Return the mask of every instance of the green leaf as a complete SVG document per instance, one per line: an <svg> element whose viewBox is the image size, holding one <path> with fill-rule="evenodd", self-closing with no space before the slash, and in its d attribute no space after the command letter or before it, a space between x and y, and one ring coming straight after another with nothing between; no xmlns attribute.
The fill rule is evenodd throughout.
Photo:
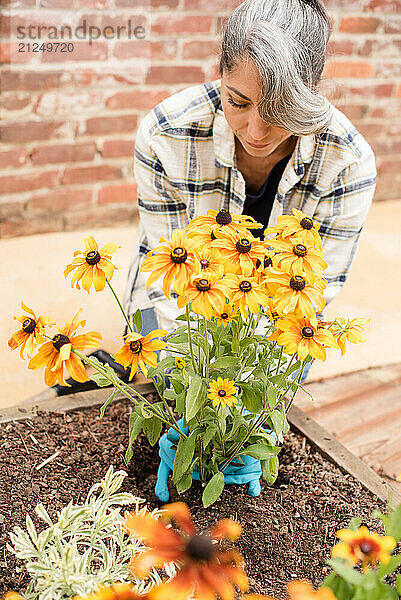
<svg viewBox="0 0 401 600"><path fill-rule="evenodd" d="M337 600L351 600L353 595L353 589L348 582L343 579L337 575L333 571L325 578L320 587L327 587L333 591L334 595Z"/></svg>
<svg viewBox="0 0 401 600"><path fill-rule="evenodd" d="M391 556L389 563L385 564L380 564L379 571L379 576L382 578L389 574L394 572L401 564L401 554Z"/></svg>
<svg viewBox="0 0 401 600"><path fill-rule="evenodd" d="M211 368L217 368L221 369L231 367L238 365L239 361L239 357L229 356L224 356L219 358L211 364Z"/></svg>
<svg viewBox="0 0 401 600"><path fill-rule="evenodd" d="M191 465L195 449L195 444L197 435L196 432L192 432L186 439L181 437L178 443L174 463L173 475L172 478L174 483L176 484L186 472Z"/></svg>
<svg viewBox="0 0 401 600"><path fill-rule="evenodd" d="M120 391L118 390L114 390L107 400L104 403L101 407L100 410L100 419L102 419L104 415L105 410L110 403L120 394Z"/></svg>
<svg viewBox="0 0 401 600"><path fill-rule="evenodd" d="M203 492L202 496L202 500L204 508L206 508L215 502L219 498L223 491L224 487L224 474L220 471L215 474L207 484Z"/></svg>
<svg viewBox="0 0 401 600"><path fill-rule="evenodd" d="M280 451L280 447L273 447L269 446L262 442L258 442L251 445L242 450L241 454L247 455L252 457L258 459L265 461L269 459L273 456L276 456Z"/></svg>
<svg viewBox="0 0 401 600"><path fill-rule="evenodd" d="M263 395L261 392L260 388L256 388L247 383L241 382L240 386L242 390L242 402L249 412L255 414L259 414L263 409Z"/></svg>
<svg viewBox="0 0 401 600"><path fill-rule="evenodd" d="M256 341L252 338L244 338L246 339L241 340L239 345L240 345L241 348L245 348L249 346L251 344L255 342Z"/></svg>
<svg viewBox="0 0 401 600"><path fill-rule="evenodd" d="M341 559L330 559L326 561L333 569L334 571L349 583L357 586L361 585L363 580L363 576L352 568L353 567L348 566L346 562Z"/></svg>
<svg viewBox="0 0 401 600"><path fill-rule="evenodd" d="M162 428L162 423L157 416L153 416L153 417L149 419L145 419L142 426L145 434L151 446L154 446L158 440L160 436Z"/></svg>
<svg viewBox="0 0 401 600"><path fill-rule="evenodd" d="M137 333L141 333L142 331L143 322L142 318L142 314L140 309L137 309L132 318L132 320L135 330Z"/></svg>
<svg viewBox="0 0 401 600"><path fill-rule="evenodd" d="M103 387L110 386L111 384L110 380L102 374L97 372L96 372L92 374L91 373L90 379L96 383L99 387Z"/></svg>
<svg viewBox="0 0 401 600"><path fill-rule="evenodd" d="M273 386L268 386L266 394L269 407L272 411L276 406L277 402L277 389Z"/></svg>
<svg viewBox="0 0 401 600"><path fill-rule="evenodd" d="M204 449L206 448L217 432L219 428L215 425L213 424L208 426L203 436L202 437L202 444Z"/></svg>
<svg viewBox="0 0 401 600"><path fill-rule="evenodd" d="M379 511L374 511L373 516L380 519L382 521L386 531L386 534L394 538L397 542L401 540L401 504L395 509L390 509L388 515L383 514Z"/></svg>
<svg viewBox="0 0 401 600"><path fill-rule="evenodd" d="M176 377L170 376L170 379L174 389L174 391L178 394L184 390L185 389L184 386L181 381L179 381Z"/></svg>
<svg viewBox="0 0 401 600"><path fill-rule="evenodd" d="M401 575L397 575L396 580L396 586L397 590L401 597Z"/></svg>
<svg viewBox="0 0 401 600"><path fill-rule="evenodd" d="M202 379L199 375L195 374L192 378L186 395L186 402L185 406L186 410L185 412L186 420L189 421L196 415L202 406L204 402L205 396L205 392Z"/></svg>
<svg viewBox="0 0 401 600"><path fill-rule="evenodd" d="M178 482L177 481L176 488L178 493L180 494L186 491L191 487L193 479L192 476L192 468L191 470L184 474Z"/></svg>
<svg viewBox="0 0 401 600"><path fill-rule="evenodd" d="M136 439L140 432L142 428L142 424L144 420L142 416L140 416L137 412L133 412L129 417L129 439L128 446L125 453L124 459L127 465L131 459L133 455L132 445Z"/></svg>
<svg viewBox="0 0 401 600"><path fill-rule="evenodd" d="M358 530L361 525L362 521L362 519L358 517L353 517L351 520L348 528L355 531Z"/></svg>

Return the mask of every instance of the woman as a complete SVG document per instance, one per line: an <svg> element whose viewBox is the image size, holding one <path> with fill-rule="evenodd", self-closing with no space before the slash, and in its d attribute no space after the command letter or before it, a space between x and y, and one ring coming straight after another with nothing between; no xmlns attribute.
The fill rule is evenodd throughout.
<svg viewBox="0 0 401 600"><path fill-rule="evenodd" d="M125 306L131 316L139 306L143 311L145 332L158 327L171 330L178 312L174 296L168 301L162 292L160 279L146 291L146 274L138 271L147 252L158 245L160 237L170 238L173 230L185 227L192 218L206 213L209 208L249 214L265 225L274 225L279 214L292 214L292 208L298 208L319 223L327 269L323 275L328 283L325 293L326 304L337 295L345 281L357 247L358 241L374 192L376 176L374 156L368 144L347 118L317 91L324 65L326 46L330 31L329 18L320 0L246 0L233 13L227 23L222 44L219 80L185 89L161 102L141 121L136 138L135 165L140 221L126 293Z"/></svg>

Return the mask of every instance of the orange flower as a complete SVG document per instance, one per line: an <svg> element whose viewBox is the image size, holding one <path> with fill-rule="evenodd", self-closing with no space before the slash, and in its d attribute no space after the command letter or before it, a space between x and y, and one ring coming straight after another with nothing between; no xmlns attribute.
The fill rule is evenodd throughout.
<svg viewBox="0 0 401 600"><path fill-rule="evenodd" d="M8 591L5 595L3 599L4 600L24 600L23 595L22 597L19 593L12 591Z"/></svg>
<svg viewBox="0 0 401 600"><path fill-rule="evenodd" d="M332 557L337 557L349 561L353 566L362 561L362 565L364 572L371 565L375 566L380 562L387 565L390 560L390 554L396 545L395 539L390 536L381 536L368 530L365 526L361 526L358 530L343 529L338 531L336 535L342 541L332 548Z"/></svg>
<svg viewBox="0 0 401 600"><path fill-rule="evenodd" d="M229 298L231 303L238 307L243 317L246 318L248 309L255 314L259 313L260 309L260 305L264 306L268 301L269 296L267 291L258 281L257 277L246 277L242 275L228 274L220 281L220 286Z"/></svg>
<svg viewBox="0 0 401 600"><path fill-rule="evenodd" d="M88 376L81 361L71 350L77 350L81 351L88 348L93 348L99 345L102 335L94 331L84 334L72 337L72 335L79 326L85 326L86 320L79 321L79 315L82 309L76 313L73 319L69 320L63 328L59 328L59 334L56 334L51 341L45 343L39 348L38 353L29 361L28 368L35 370L46 366L45 377L45 383L49 386L53 386L57 380L64 386L68 385L64 380L63 375L64 365L72 377L77 381L82 382L89 380Z"/></svg>
<svg viewBox="0 0 401 600"><path fill-rule="evenodd" d="M110 243L104 246L99 250L98 245L93 236L84 239L85 247L85 251L74 251L74 259L72 263L68 265L64 271L65 278L75 269L77 269L71 281L71 288L75 285L77 289L80 289L79 283L82 279L82 286L88 293L93 283L95 291L102 291L106 284L106 277L109 282L113 278L114 271L117 267L111 262L111 255L120 247L113 243Z"/></svg>
<svg viewBox="0 0 401 600"><path fill-rule="evenodd" d="M175 522L177 529L168 526L148 513L142 514L131 513L126 519L125 524L126 529L142 539L148 548L132 558L131 569L136 576L147 577L153 567L160 568L166 563L175 562L180 570L173 579L154 588L149 593L150 600L187 600L194 597L198 600L211 600L220 596L226 599L234 599L236 586L243 591L248 590L248 580L243 568L243 560L240 554L234 550L221 552L217 543L221 539L235 540L240 536L241 528L239 524L227 519L218 522L209 533L197 533L188 506L182 502L165 505L164 519Z"/></svg>
<svg viewBox="0 0 401 600"><path fill-rule="evenodd" d="M72 600L149 600L148 594L138 594L135 590L132 584L116 583L114 585L108 586L102 586L96 591L83 597L79 596L75 596Z"/></svg>
<svg viewBox="0 0 401 600"><path fill-rule="evenodd" d="M277 341L279 345L284 346L288 354L298 354L298 358L302 361L309 355L314 358L325 360L326 356L325 346L337 348L337 344L331 332L322 326L317 325L310 319L306 317L291 314L283 318L279 319L276 323L277 332L275 332L273 339ZM269 340L273 341L270 337Z"/></svg>
<svg viewBox="0 0 401 600"><path fill-rule="evenodd" d="M177 305L179 309L191 302L191 308L194 312L203 316L207 319L211 319L213 314L213 310L219 312L223 312L226 301L226 297L220 287L220 282L216 283L211 279L204 277L202 273L192 277L191 282L177 300Z"/></svg>
<svg viewBox="0 0 401 600"><path fill-rule="evenodd" d="M326 284L324 280L315 276L311 277L293 275L271 268L268 281L269 287L273 292L273 304L276 311L285 314L296 311L298 309L300 313L313 319L315 318L315 311L313 304L321 311L325 304L322 292Z"/></svg>
<svg viewBox="0 0 401 600"><path fill-rule="evenodd" d="M247 215L236 215L231 213L225 209L217 210L209 209L206 216L200 216L192 219L186 229L191 232L204 227L205 225L210 226L215 230L218 229L223 233L241 231L245 232L250 229L258 229L264 226L257 222L251 217Z"/></svg>
<svg viewBox="0 0 401 600"><path fill-rule="evenodd" d="M346 342L356 343L366 341L366 330L369 320L362 318L349 319L337 318L330 324L330 329L336 339L341 352L341 356L343 356L346 350Z"/></svg>
<svg viewBox="0 0 401 600"><path fill-rule="evenodd" d="M273 240L269 242L276 252L272 260L273 266L291 274L303 276L305 271L306 277L313 277L315 271L320 277L328 265L324 260L321 250L310 246L309 247L292 238L287 238L283 241L277 240Z"/></svg>
<svg viewBox="0 0 401 600"><path fill-rule="evenodd" d="M224 268L217 251L209 247L196 249L195 256L195 263L193 273L196 274L200 274L207 279L212 279L215 281L223 276Z"/></svg>
<svg viewBox="0 0 401 600"><path fill-rule="evenodd" d="M297 239L297 243L302 243L309 247L323 248L321 238L318 232L320 225L311 218L302 212L294 208L293 211L293 215L283 215L278 217L277 220L276 226L267 228L264 233L266 234L280 234L282 239L292 236Z"/></svg>
<svg viewBox="0 0 401 600"><path fill-rule="evenodd" d="M251 276L255 268L258 259L261 263L264 259L266 250L262 242L254 238L249 234L246 235L242 233L232 232L228 232L223 235L218 231L216 240L212 241L211 246L218 249L222 259L226 273L242 274L246 276Z"/></svg>
<svg viewBox="0 0 401 600"><path fill-rule="evenodd" d="M167 331L161 329L157 329L144 336L135 332L129 333L124 337L125 342L122 348L115 353L115 361L126 368L131 364L131 370L129 380L131 380L136 373L139 366L146 377L147 371L146 365L154 367L157 365L157 356L156 351L163 349L167 344L165 341L153 338L167 335Z"/></svg>
<svg viewBox="0 0 401 600"><path fill-rule="evenodd" d="M230 322L232 322L238 310L226 303L223 308L223 312L213 311L212 316L218 327L219 326L223 326L224 329Z"/></svg>
<svg viewBox="0 0 401 600"><path fill-rule="evenodd" d="M142 271L152 271L147 282L147 289L155 281L164 274L163 285L163 291L166 297L170 299L171 286L174 280L174 286L179 295L186 288L193 273L194 262L195 260L194 252L196 245L193 241L189 239L185 231L175 229L172 234L172 241L168 242L165 238L161 237L159 242L165 242L167 245L159 246L152 251L148 252L147 257L143 262L140 269Z"/></svg>
<svg viewBox="0 0 401 600"><path fill-rule="evenodd" d="M238 398L236 397L237 389L234 384L234 380L224 379L220 376L215 380L211 380L209 385L207 397L213 401L212 403L215 408L221 406L223 407L228 406L230 407L238 402Z"/></svg>
<svg viewBox="0 0 401 600"><path fill-rule="evenodd" d="M14 315L14 319L22 323L22 328L13 334L8 341L8 346L13 350L21 346L20 353L21 358L24 358L24 350L27 356L31 356L35 349L37 344L40 344L44 342L43 334L45 327L52 327L56 322L53 318L42 316L36 317L33 311L21 301L21 308L28 314L19 317Z"/></svg>

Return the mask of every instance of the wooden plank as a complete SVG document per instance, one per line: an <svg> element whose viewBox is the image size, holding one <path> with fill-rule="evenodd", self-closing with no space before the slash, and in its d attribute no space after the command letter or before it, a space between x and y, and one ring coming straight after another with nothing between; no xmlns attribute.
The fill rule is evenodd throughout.
<svg viewBox="0 0 401 600"><path fill-rule="evenodd" d="M321 453L334 463L342 470L349 473L357 479L364 487L372 492L384 501L389 501L394 508L401 503L401 495L393 489L382 479L367 465L343 446L342 444L311 418L295 405L290 408L288 419L293 428L305 436L314 447L318 448Z"/></svg>

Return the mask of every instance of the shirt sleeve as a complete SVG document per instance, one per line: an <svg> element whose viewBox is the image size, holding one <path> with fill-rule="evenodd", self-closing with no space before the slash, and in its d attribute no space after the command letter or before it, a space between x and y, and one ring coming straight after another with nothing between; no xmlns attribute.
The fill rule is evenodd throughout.
<svg viewBox="0 0 401 600"><path fill-rule="evenodd" d="M369 152L340 172L331 184L329 193L322 197L319 202L314 217L320 224L319 232L322 238L323 254L328 266L323 276L327 281L327 286L324 294L327 305L338 294L345 282L356 253L362 229L366 219L374 194L376 182L376 171L374 155L369 147Z"/></svg>
<svg viewBox="0 0 401 600"><path fill-rule="evenodd" d="M140 272L140 267L148 252L157 246L162 236L169 240L174 229L186 227L187 221L186 205L179 191L170 180L166 173L161 160L157 154L154 141L156 136L151 134L153 126L150 112L140 123L137 133L135 146L134 173L137 185L137 191L139 214L139 223L130 266L124 300L125 310L131 317L137 309L154 308L159 322L159 326L168 330L174 327L174 320L180 314L175 302L176 295L172 291L172 298L168 301L162 290L162 277L146 290L146 281L150 274Z"/></svg>

